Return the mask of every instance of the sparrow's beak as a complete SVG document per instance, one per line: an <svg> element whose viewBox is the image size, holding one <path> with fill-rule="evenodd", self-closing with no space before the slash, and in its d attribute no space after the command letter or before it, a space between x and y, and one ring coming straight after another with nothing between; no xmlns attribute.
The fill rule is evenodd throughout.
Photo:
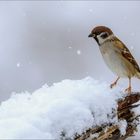
<svg viewBox="0 0 140 140"><path fill-rule="evenodd" d="M95 37L95 34L91 34L93 33L89 34L88 38L89 37Z"/></svg>

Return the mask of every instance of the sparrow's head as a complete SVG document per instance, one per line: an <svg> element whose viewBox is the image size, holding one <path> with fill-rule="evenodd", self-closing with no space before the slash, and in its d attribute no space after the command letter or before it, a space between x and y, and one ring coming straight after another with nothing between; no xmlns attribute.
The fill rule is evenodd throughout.
<svg viewBox="0 0 140 140"><path fill-rule="evenodd" d="M106 39L112 35L113 35L113 32L111 31L112 30L107 27L103 26L98 26L94 28L91 32L88 37L93 37L96 41L98 44L99 45L101 45Z"/></svg>

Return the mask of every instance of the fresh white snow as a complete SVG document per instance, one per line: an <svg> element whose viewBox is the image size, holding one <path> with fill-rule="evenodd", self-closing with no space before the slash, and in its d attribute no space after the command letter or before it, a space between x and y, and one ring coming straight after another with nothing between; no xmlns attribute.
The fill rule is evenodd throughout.
<svg viewBox="0 0 140 140"><path fill-rule="evenodd" d="M120 93L121 89L117 87L112 90L109 87L107 83L100 82L93 79L89 77L81 80L63 80L62 82L56 83L49 87L49 86L45 85L41 88L32 93L27 92L18 94L14 93L8 100L2 102L0 106L0 139L10 138L13 139L17 139L36 138L41 139L45 138L50 139L61 139L63 133L65 138L74 138L75 133L80 134L89 128L106 123L114 123L118 124L118 118L113 116L112 112L116 112L117 106L117 99L122 97L125 93ZM122 134L125 134L125 125L123 120L121 130Z"/></svg>
<svg viewBox="0 0 140 140"><path fill-rule="evenodd" d="M134 135L135 135L135 137L130 137L130 138L128 138L128 140L139 140L140 139L140 133L139 132L140 132L140 125L138 125L137 132L136 131ZM133 112L136 114L136 116L139 116L140 115L140 106L137 107L133 109ZM132 105L139 105L140 104L140 101L138 101L138 102ZM135 122L134 123L139 124L139 117L138 120L135 120ZM138 132L138 133L137 133Z"/></svg>
<svg viewBox="0 0 140 140"><path fill-rule="evenodd" d="M126 120L121 120L121 122L120 120L118 124L121 135L124 136L126 133L127 124Z"/></svg>

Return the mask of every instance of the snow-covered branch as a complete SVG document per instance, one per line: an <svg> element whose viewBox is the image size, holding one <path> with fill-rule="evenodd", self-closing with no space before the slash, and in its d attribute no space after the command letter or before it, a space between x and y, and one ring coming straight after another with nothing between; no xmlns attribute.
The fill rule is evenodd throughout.
<svg viewBox="0 0 140 140"><path fill-rule="evenodd" d="M140 104L133 104L136 103L140 100L140 93L133 93L130 95L125 97L125 98L118 101L118 105L117 114L114 114L114 116L118 115L118 124L104 124L100 126L98 126L91 128L82 134L83 135L76 136L75 140L83 140L87 139L92 140L123 140L129 137L135 135L133 134L137 131L137 127L139 123L139 120L140 114L134 111L133 109L139 106Z"/></svg>
<svg viewBox="0 0 140 140"><path fill-rule="evenodd" d="M72 139L82 140L90 138L99 140L103 140L108 137L118 137L127 136L130 134L132 135L134 131L130 133L130 130L135 130L137 123L137 117L139 114L139 109L134 109L134 107L138 108L136 104L132 104L136 102L140 99L140 94L133 94L129 96L125 96L128 94L123 93L121 88L114 88L112 91L109 87L107 83L103 83L95 80L89 77L81 80L64 80L49 87L46 85L32 93L27 92L18 94L13 94L10 99L1 103L0 110L0 139L65 139Z"/></svg>

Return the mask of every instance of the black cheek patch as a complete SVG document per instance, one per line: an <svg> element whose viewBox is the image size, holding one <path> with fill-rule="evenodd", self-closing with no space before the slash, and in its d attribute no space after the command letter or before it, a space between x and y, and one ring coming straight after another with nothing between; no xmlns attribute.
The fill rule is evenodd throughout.
<svg viewBox="0 0 140 140"><path fill-rule="evenodd" d="M108 37L108 34L106 33L102 33L101 37L104 39Z"/></svg>
<svg viewBox="0 0 140 140"><path fill-rule="evenodd" d="M94 38L98 44L98 46L99 44L100 46L99 41L97 37L94 37Z"/></svg>

